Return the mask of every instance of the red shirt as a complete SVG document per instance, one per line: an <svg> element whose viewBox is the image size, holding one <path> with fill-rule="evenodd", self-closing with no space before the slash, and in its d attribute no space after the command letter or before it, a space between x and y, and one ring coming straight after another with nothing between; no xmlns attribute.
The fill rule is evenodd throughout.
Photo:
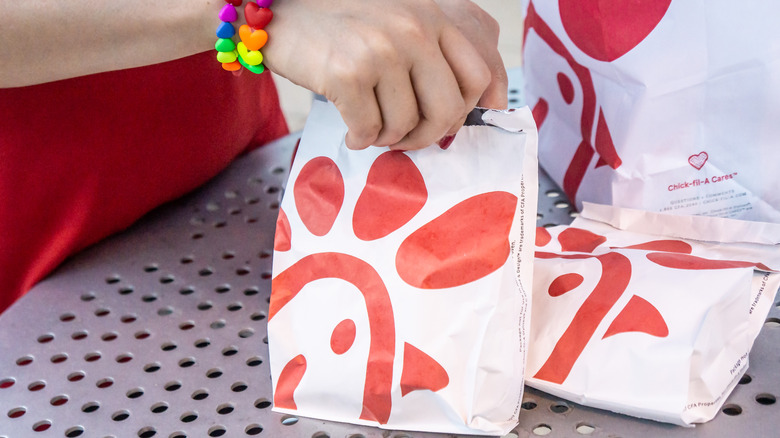
<svg viewBox="0 0 780 438"><path fill-rule="evenodd" d="M0 89L0 312L55 268L68 256L131 224L153 208L193 190L220 172L238 155L288 133L270 73L259 75L246 72L237 77L223 70L215 58L215 51L161 64L76 78L27 87Z"/></svg>

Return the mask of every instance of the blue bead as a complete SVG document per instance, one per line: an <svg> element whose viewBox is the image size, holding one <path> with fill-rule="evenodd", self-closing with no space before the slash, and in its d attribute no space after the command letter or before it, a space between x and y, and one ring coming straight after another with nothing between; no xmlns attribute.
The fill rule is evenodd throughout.
<svg viewBox="0 0 780 438"><path fill-rule="evenodd" d="M227 22L222 22L217 29L216 34L217 37L226 39L231 38L235 35L235 29L231 23Z"/></svg>

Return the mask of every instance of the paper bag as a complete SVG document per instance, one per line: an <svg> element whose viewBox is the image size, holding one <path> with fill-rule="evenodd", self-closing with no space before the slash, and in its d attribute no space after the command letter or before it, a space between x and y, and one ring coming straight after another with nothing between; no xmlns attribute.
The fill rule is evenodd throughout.
<svg viewBox="0 0 780 438"><path fill-rule="evenodd" d="M760 0L737 2L723 0L695 1L652 0L629 2L617 0L523 0L525 7L524 71L527 97L539 127L539 159L542 166L579 208L584 201L669 213L716 216L767 222L780 222L780 174L776 171L780 158L780 29L780 3Z"/></svg>
<svg viewBox="0 0 780 438"><path fill-rule="evenodd" d="M684 217L586 204L582 214L570 225L538 230L533 297L534 304L527 372L528 385L578 403L645 418L682 425L708 421L714 417L747 368L750 349L766 319L780 284L780 225L700 216Z"/></svg>
<svg viewBox="0 0 780 438"><path fill-rule="evenodd" d="M375 147L359 151L348 150L344 144L346 128L334 106L317 101L312 110L291 170L277 225L268 329L271 371L274 390L274 410L296 415L396 429L473 434L504 434L516 425L522 394L526 350L537 193L536 131L529 109L500 111L477 110L447 149L434 145L420 151L404 152Z"/></svg>

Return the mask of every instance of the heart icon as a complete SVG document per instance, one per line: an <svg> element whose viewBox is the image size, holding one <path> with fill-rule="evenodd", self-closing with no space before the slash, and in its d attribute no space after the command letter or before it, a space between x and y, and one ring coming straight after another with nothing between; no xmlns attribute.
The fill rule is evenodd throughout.
<svg viewBox="0 0 780 438"><path fill-rule="evenodd" d="M273 17L271 9L259 7L257 3L253 2L248 2L245 7L245 17L248 25L254 29L262 29L270 22Z"/></svg>
<svg viewBox="0 0 780 438"><path fill-rule="evenodd" d="M691 155L688 159L688 163L692 166L698 170L700 170L708 160L708 154L703 151L698 154Z"/></svg>

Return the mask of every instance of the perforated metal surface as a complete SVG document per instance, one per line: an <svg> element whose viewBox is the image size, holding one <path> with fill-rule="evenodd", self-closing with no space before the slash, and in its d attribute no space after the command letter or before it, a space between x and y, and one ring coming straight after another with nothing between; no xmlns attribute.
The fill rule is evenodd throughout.
<svg viewBox="0 0 780 438"><path fill-rule="evenodd" d="M135 226L74 258L0 317L0 437L176 437L241 436L335 438L433 438L441 435L392 431L285 416L270 411L271 389L267 359L266 330L274 225L296 135L292 135L238 160L225 172L202 189L149 215ZM727 408L714 421L690 430L612 414L566 402L527 388L520 425L508 437L544 436L640 437L665 435L698 437L773 436L780 423L774 395L780 394L780 380L777 372L780 312L775 308L751 355L750 381L739 385L727 402ZM538 225L569 223L572 209L554 185L541 173ZM520 92L510 94L520 101Z"/></svg>

